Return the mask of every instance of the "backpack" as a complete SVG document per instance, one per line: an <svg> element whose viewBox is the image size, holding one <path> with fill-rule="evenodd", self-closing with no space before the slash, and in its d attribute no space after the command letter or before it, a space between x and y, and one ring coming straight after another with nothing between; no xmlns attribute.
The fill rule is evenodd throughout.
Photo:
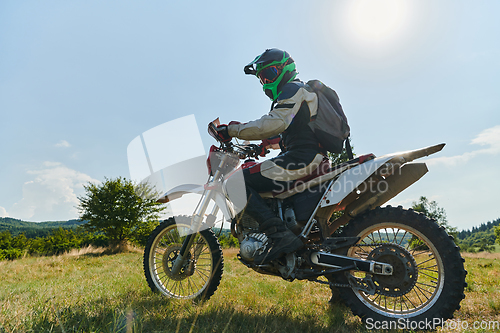
<svg viewBox="0 0 500 333"><path fill-rule="evenodd" d="M317 115L313 116L308 124L316 136L320 144L328 151L332 153L341 153L344 146L344 141L346 141L346 149L350 159L352 159L352 153L350 145L348 141L350 130L347 119L339 102L339 97L335 91L318 80L311 80L306 83L318 96L318 104Z"/></svg>

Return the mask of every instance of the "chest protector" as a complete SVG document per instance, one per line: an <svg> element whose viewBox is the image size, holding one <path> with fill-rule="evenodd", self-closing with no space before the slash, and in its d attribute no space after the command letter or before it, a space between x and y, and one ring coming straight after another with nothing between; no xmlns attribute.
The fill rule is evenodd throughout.
<svg viewBox="0 0 500 333"><path fill-rule="evenodd" d="M308 125L311 128L320 144L328 151L332 153L342 153L344 142L348 137L350 133L350 129L346 117L340 104L338 96L335 91L318 80L311 80L306 83L318 96L318 106L317 115L311 118L311 120Z"/></svg>

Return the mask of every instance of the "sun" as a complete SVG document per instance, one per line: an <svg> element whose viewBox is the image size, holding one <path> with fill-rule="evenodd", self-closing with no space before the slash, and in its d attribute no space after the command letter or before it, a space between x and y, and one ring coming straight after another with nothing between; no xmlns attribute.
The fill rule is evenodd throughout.
<svg viewBox="0 0 500 333"><path fill-rule="evenodd" d="M346 19L346 24L353 37L360 43L369 45L374 44L381 45L396 40L398 36L401 36L408 23L410 11L409 2L404 0L354 0L350 2Z"/></svg>

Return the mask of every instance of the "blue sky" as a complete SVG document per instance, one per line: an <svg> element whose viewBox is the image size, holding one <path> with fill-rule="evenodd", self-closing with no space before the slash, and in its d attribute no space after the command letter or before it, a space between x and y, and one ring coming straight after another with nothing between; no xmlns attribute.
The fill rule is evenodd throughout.
<svg viewBox="0 0 500 333"><path fill-rule="evenodd" d="M390 202L408 207L423 194L446 209L451 224L462 230L500 217L498 205L498 166L500 162L500 39L499 2L489 1L320 0L316 1L254 1L250 3L231 1L1 1L0 10L0 215L33 221L76 219L77 196L82 195L82 183L128 175L127 146L136 136L162 123L193 113L201 130L218 115L223 122L253 120L268 112L270 103L256 78L244 75L242 67L267 48L275 47L287 50L295 59L301 80L320 79L337 91L349 121L355 152L380 155L447 142L445 149L429 162L430 173ZM168 143L183 149L183 138L175 137ZM206 149L214 142L202 131L201 136Z"/></svg>

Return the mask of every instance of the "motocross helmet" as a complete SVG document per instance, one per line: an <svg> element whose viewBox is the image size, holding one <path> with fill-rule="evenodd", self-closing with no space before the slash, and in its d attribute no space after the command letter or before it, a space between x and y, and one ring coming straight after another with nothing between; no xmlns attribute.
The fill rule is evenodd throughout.
<svg viewBox="0 0 500 333"><path fill-rule="evenodd" d="M281 92L281 89L283 85L295 79L297 73L294 61L289 54L285 51L273 48L274 49L268 49L263 53L255 58L252 62L244 67L245 74L249 74L257 76L259 78L265 93L272 101L276 101Z"/></svg>

